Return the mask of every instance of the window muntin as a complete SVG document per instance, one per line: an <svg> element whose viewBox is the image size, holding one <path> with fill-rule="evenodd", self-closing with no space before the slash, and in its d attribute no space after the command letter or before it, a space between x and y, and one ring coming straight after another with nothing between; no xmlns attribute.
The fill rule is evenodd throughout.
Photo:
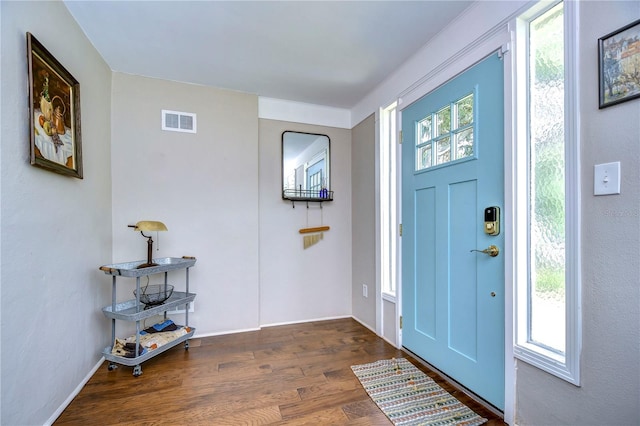
<svg viewBox="0 0 640 426"><path fill-rule="evenodd" d="M417 123L416 128L417 135L416 140L416 161L415 170L418 171L474 155L474 94L471 93L458 100L443 106L436 111L428 115Z"/></svg>

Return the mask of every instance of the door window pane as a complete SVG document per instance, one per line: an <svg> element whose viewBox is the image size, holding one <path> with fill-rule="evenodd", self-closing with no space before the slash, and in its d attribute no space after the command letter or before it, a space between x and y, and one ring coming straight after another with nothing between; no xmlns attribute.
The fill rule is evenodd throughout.
<svg viewBox="0 0 640 426"><path fill-rule="evenodd" d="M473 129L474 128L470 127L456 134L456 159L468 157L473 155Z"/></svg>
<svg viewBox="0 0 640 426"><path fill-rule="evenodd" d="M448 106L437 112L436 117L437 129L436 136L440 136L449 133L451 129L451 108L452 107Z"/></svg>
<svg viewBox="0 0 640 426"><path fill-rule="evenodd" d="M416 169L421 170L430 167L432 164L431 145L426 145L418 148L417 153L417 158L416 156L417 162Z"/></svg>
<svg viewBox="0 0 640 426"><path fill-rule="evenodd" d="M450 138L449 136L441 139L437 141L437 164L441 164L449 162L451 160L450 155L451 155Z"/></svg>
<svg viewBox="0 0 640 426"><path fill-rule="evenodd" d="M456 129L471 124L473 121L473 94L470 95L457 102L456 105L457 118L456 123Z"/></svg>
<svg viewBox="0 0 640 426"><path fill-rule="evenodd" d="M419 124L420 131L419 132L420 137L416 139L418 144L422 143L427 142L432 139L432 118L433 117L429 116L422 120Z"/></svg>

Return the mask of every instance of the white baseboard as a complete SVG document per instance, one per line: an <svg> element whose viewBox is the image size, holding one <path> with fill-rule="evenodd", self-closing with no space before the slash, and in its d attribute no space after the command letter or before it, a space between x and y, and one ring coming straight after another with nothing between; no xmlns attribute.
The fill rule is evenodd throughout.
<svg viewBox="0 0 640 426"><path fill-rule="evenodd" d="M259 328L287 325L299 324L313 322L325 321L341 319L348 318L353 318L349 314L344 316L326 317L321 318L309 319L294 321L276 323L264 324Z"/></svg>
<svg viewBox="0 0 640 426"><path fill-rule="evenodd" d="M216 332L204 333L200 333L194 334L194 336L190 339L218 336L232 334L256 331L260 330L260 327L257 328L237 329L232 330Z"/></svg>
<svg viewBox="0 0 640 426"><path fill-rule="evenodd" d="M337 319L352 318L354 317L348 316L326 317L320 318L292 321L275 323L263 324L256 328L238 329L206 333L198 333L193 336L193 338L199 338L210 337L254 331L258 331L264 328L277 326L299 324L312 322L333 320Z"/></svg>

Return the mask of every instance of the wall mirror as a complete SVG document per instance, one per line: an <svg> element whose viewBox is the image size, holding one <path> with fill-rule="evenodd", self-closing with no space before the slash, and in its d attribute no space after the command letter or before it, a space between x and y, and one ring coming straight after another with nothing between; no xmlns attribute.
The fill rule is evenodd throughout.
<svg viewBox="0 0 640 426"><path fill-rule="evenodd" d="M332 201L333 193L330 188L330 140L327 135L306 133L290 131L285 131L282 135L282 198L286 200L319 201Z"/></svg>

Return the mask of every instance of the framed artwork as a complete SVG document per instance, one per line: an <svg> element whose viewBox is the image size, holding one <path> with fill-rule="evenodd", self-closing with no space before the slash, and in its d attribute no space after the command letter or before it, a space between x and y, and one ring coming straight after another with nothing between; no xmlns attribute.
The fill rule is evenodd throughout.
<svg viewBox="0 0 640 426"><path fill-rule="evenodd" d="M600 109L640 97L640 19L603 37L598 40L599 52L599 105Z"/></svg>
<svg viewBox="0 0 640 426"><path fill-rule="evenodd" d="M29 95L30 151L30 163L35 166L44 168L54 172L83 179L80 116L80 84L49 52L31 33L27 33L27 43Z"/></svg>

